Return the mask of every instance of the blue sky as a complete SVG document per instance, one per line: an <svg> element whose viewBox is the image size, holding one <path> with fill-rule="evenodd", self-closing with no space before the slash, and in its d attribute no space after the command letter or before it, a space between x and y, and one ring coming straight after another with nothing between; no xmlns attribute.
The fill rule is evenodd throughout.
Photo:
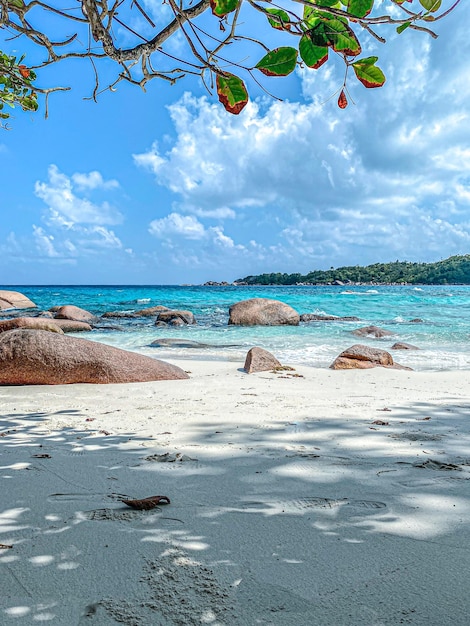
<svg viewBox="0 0 470 626"><path fill-rule="evenodd" d="M289 79L271 79L266 85L284 101L275 101L249 85L254 98L239 116L231 116L195 79L187 78L173 86L154 81L145 94L135 87L120 85L115 93L102 93L97 104L83 98L93 91L93 75L89 64L74 63L48 72L48 81L71 81L74 90L50 96L49 117L15 111L8 131L0 131L0 284L170 284L228 280L265 272L301 272L345 265L403 260L427 262L470 252L470 38L470 2L462 2L454 13L435 25L437 41L422 33L405 31L399 38L391 30L385 47L369 41L364 52L378 55L388 81L382 89L367 90L360 84L350 86L353 103L342 111L335 104L344 71L339 64L328 63L319 70L299 70ZM12 44L1 43L0 50L13 51Z"/></svg>

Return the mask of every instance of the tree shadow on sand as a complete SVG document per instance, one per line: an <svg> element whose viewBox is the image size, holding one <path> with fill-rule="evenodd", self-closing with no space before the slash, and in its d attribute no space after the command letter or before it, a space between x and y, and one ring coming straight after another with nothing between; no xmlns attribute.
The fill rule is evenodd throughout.
<svg viewBox="0 0 470 626"><path fill-rule="evenodd" d="M470 605L462 580L470 564L470 433L459 429L469 413L470 405L458 399L443 406L427 403L372 409L354 419L337 420L305 415L304 419L248 426L226 420L190 422L182 445L129 433L111 434L95 429L92 416L79 410L62 411L64 422L77 424L48 430L49 413L5 414L0 419L2 506L0 512L0 543L0 564L5 573L0 623L28 624L38 620L64 624L128 625L205 624L345 625L366 624L447 624L466 624ZM166 494L172 504L145 511L130 510L120 500Z"/></svg>

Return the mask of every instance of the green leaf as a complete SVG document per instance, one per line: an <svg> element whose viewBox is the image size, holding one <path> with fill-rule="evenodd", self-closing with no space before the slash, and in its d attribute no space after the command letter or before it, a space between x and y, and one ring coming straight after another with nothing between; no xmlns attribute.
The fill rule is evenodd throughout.
<svg viewBox="0 0 470 626"><path fill-rule="evenodd" d="M321 22L321 18L319 16L317 9L313 8L314 7L304 5L303 18L303 23L310 29L314 27Z"/></svg>
<svg viewBox="0 0 470 626"><path fill-rule="evenodd" d="M227 111L233 114L238 115L248 102L248 94L245 86L242 80L238 77L232 74L227 73L225 76L217 75L216 82L218 96L219 100Z"/></svg>
<svg viewBox="0 0 470 626"><path fill-rule="evenodd" d="M317 46L327 46L332 47L335 52L342 53L349 56L358 56L361 52L361 46L355 35L353 30L346 24L339 20L334 19L323 20L311 29L308 32L313 44Z"/></svg>
<svg viewBox="0 0 470 626"><path fill-rule="evenodd" d="M411 25L411 21L408 21L398 26L396 30L399 35Z"/></svg>
<svg viewBox="0 0 470 626"><path fill-rule="evenodd" d="M266 9L267 13L269 13L278 17L278 19L274 19L268 18L268 21L273 28L280 30L290 30L290 21L288 13L286 11L279 9Z"/></svg>
<svg viewBox="0 0 470 626"><path fill-rule="evenodd" d="M8 0L8 5L12 7L19 8L21 9L24 8L25 4L23 1L24 0Z"/></svg>
<svg viewBox="0 0 470 626"><path fill-rule="evenodd" d="M375 62L378 60L377 57L369 57L356 61L351 64L359 81L367 88L375 88L383 86L386 80L382 71L379 67L375 66Z"/></svg>
<svg viewBox="0 0 470 626"><path fill-rule="evenodd" d="M223 17L229 13L233 12L238 6L239 0L210 0L211 9L213 14L218 17Z"/></svg>
<svg viewBox="0 0 470 626"><path fill-rule="evenodd" d="M354 16L362 18L366 16L370 13L372 9L374 4L374 0L348 0L347 5L347 11Z"/></svg>
<svg viewBox="0 0 470 626"><path fill-rule="evenodd" d="M286 76L289 74L295 69L297 61L297 49L290 47L280 47L271 51L260 60L255 67L268 76Z"/></svg>
<svg viewBox="0 0 470 626"><path fill-rule="evenodd" d="M328 47L314 45L308 35L303 35L300 40L299 45L299 50L300 56L304 63L310 68L317 69L323 65L328 59Z"/></svg>
<svg viewBox="0 0 470 626"><path fill-rule="evenodd" d="M348 20L344 17L338 15L334 16L326 11L322 11L321 7L317 8L318 3L313 4L304 5L303 18L303 24L301 24L302 29L306 31L305 26L309 29L317 25L320 21L325 20L334 19L347 25ZM330 8L341 9L341 3L334 3Z"/></svg>
<svg viewBox="0 0 470 626"><path fill-rule="evenodd" d="M318 6L323 7L327 7L331 8L333 7L337 8L341 8L341 3L337 0L313 0L313 4L315 4Z"/></svg>
<svg viewBox="0 0 470 626"><path fill-rule="evenodd" d="M441 0L419 0L420 4L428 11L433 12L435 12L440 8L441 4Z"/></svg>

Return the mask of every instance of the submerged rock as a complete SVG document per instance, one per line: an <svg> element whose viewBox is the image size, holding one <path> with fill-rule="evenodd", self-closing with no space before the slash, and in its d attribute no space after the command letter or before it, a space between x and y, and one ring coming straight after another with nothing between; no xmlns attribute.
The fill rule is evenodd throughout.
<svg viewBox="0 0 470 626"><path fill-rule="evenodd" d="M352 331L352 334L359 336L367 336L371 337L380 338L388 336L392 336L395 334L390 331L372 325L365 327L359 328Z"/></svg>
<svg viewBox="0 0 470 626"><path fill-rule="evenodd" d="M131 319L137 317L137 316L135 312L123 311L109 311L102 314L101 317L106 319L109 318L113 318L111 319L118 318Z"/></svg>
<svg viewBox="0 0 470 626"><path fill-rule="evenodd" d="M237 347L237 344L208 344L200 342L185 339L171 338L161 338L153 341L150 345L152 347L159 347L182 348L220 348Z"/></svg>
<svg viewBox="0 0 470 626"><path fill-rule="evenodd" d="M360 318L353 316L344 316L322 315L310 313L300 315L300 322L333 321L352 321L356 322L360 321Z"/></svg>

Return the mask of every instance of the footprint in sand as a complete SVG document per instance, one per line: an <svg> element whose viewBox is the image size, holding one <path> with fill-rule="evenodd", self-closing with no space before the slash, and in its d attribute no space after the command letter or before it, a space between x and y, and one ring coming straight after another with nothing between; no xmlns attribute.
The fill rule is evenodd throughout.
<svg viewBox="0 0 470 626"><path fill-rule="evenodd" d="M285 512L291 512L295 513L309 510L310 509L331 509L347 507L369 511L386 508L386 503L370 500L364 500L345 498L338 499L325 497L307 497L289 501L265 502L258 502L244 503L243 509L257 509L261 508L267 511L271 509L281 510Z"/></svg>
<svg viewBox="0 0 470 626"><path fill-rule="evenodd" d="M81 492L77 493L56 493L48 496L48 502L60 501L69 502L81 501L88 502L92 501L115 500L119 501L128 497L127 495L115 493L106 493Z"/></svg>
<svg viewBox="0 0 470 626"><path fill-rule="evenodd" d="M390 438L407 440L410 441L439 441L445 436L438 434L431 434L423 432L402 432L404 433L392 434L388 435Z"/></svg>

